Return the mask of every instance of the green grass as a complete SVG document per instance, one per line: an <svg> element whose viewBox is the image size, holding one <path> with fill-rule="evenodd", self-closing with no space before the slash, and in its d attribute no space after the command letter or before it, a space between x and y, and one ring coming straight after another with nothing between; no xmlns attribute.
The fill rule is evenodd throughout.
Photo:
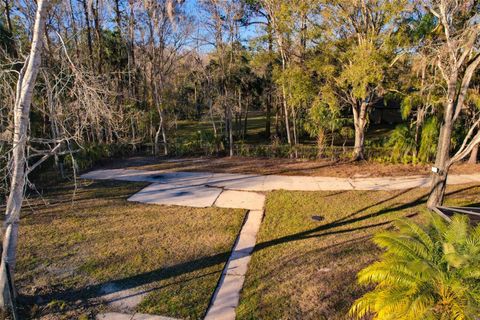
<svg viewBox="0 0 480 320"><path fill-rule="evenodd" d="M177 138L191 140L200 132L208 133L213 135L213 129L211 121L181 120L177 122L177 130L172 132ZM266 117L256 112L252 112L247 121L247 134L245 142L250 143L270 143L265 141L265 133ZM221 134L221 126L222 124L220 120L215 119L218 133ZM242 121L242 131L243 129L243 119ZM272 125L272 130L274 129Z"/></svg>
<svg viewBox="0 0 480 320"><path fill-rule="evenodd" d="M356 285L356 273L364 267L376 260L380 251L369 241L372 234L389 226L394 219L409 216L418 221L425 219L424 205L426 190L421 189L402 191L352 191L330 192L296 192L278 191L270 193L267 198L266 214L259 233L255 250L250 263L237 314L237 319L345 319L352 302L369 289ZM459 205L480 202L480 187L466 186L457 186L450 189L449 203ZM318 215L324 220L318 221L311 218Z"/></svg>
<svg viewBox="0 0 480 320"><path fill-rule="evenodd" d="M48 205L38 198L30 201L26 206L21 220L17 270L17 284L24 301L24 318L47 316L51 319L73 319L85 314L91 315L104 307L91 307L90 303L94 300L103 285L113 283L117 288L150 290L148 296L138 307L138 311L188 319L200 319L204 314L244 218L245 211L214 208L201 209L169 206L149 205L127 202L126 198L146 185L141 183L81 181L72 202L72 185L59 187L43 196Z"/></svg>
<svg viewBox="0 0 480 320"><path fill-rule="evenodd" d="M266 116L261 112L255 111L250 113L247 123L247 135L243 142L248 143L269 144L270 142L265 139ZM198 132L206 132L213 134L212 122L208 120L178 120L176 130L170 133L173 134L178 138L183 139L193 139ZM390 133L394 130L395 125L384 124L380 125L373 125L366 130L366 139L371 142L378 142L389 137ZM300 143L311 145L316 143L316 139L306 135L304 137L300 137L301 139ZM220 119L215 119L218 132L220 135L222 123ZM271 131L273 134L275 130L274 116L272 116ZM334 142L340 146L344 143L343 138ZM348 139L348 144L350 145L354 143L353 138ZM242 121L242 131L243 129L243 119ZM240 140L236 139L236 143Z"/></svg>

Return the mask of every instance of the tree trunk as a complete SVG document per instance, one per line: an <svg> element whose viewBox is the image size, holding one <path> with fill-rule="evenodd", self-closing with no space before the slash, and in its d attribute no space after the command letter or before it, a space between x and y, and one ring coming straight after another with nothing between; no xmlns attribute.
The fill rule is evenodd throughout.
<svg viewBox="0 0 480 320"><path fill-rule="evenodd" d="M242 135L242 130L241 126L243 110L242 97L241 90L239 87L238 94L238 105L239 111L237 115L236 116L236 133L237 137L241 137Z"/></svg>
<svg viewBox="0 0 480 320"><path fill-rule="evenodd" d="M13 28L12 24L11 19L10 7L9 0L4 0L5 11L5 15L7 23L8 31L12 34L9 36L13 35Z"/></svg>
<svg viewBox="0 0 480 320"><path fill-rule="evenodd" d="M212 109L213 102L211 98L210 97L208 101L209 111L210 117L212 125L214 136L215 139L217 139L217 130L215 122L213 115L213 107Z"/></svg>
<svg viewBox="0 0 480 320"><path fill-rule="evenodd" d="M120 38L122 38L122 34L121 17L121 13L119 0L115 0L114 2L115 20Z"/></svg>
<svg viewBox="0 0 480 320"><path fill-rule="evenodd" d="M265 136L268 142L269 139L270 141L271 135L271 105L272 101L271 97L271 93L269 92L268 94L266 106L266 115L265 132Z"/></svg>
<svg viewBox="0 0 480 320"><path fill-rule="evenodd" d="M471 152L470 157L468 163L472 164L476 164L477 163L478 155L479 146L477 143L473 148Z"/></svg>
<svg viewBox="0 0 480 320"><path fill-rule="evenodd" d="M164 155L167 156L168 154L168 148L167 143L166 134L164 126L164 122L162 113L160 110L160 123L155 135L155 140L154 144L155 144L154 148L155 152L155 156L157 156L160 154L160 150L159 146L160 142L160 135L162 136L163 150Z"/></svg>
<svg viewBox="0 0 480 320"><path fill-rule="evenodd" d="M355 140L354 149L353 160L357 161L359 160L363 160L365 159L364 150L364 128L360 125L356 124L355 127Z"/></svg>
<svg viewBox="0 0 480 320"><path fill-rule="evenodd" d="M168 154L168 148L166 134L165 124L163 116L163 112L161 110L160 114L161 120L161 129L163 142L164 148L164 155L167 156Z"/></svg>
<svg viewBox="0 0 480 320"><path fill-rule="evenodd" d="M428 208L432 208L441 205L443 202L448 172L450 164L450 149L452 129L452 124L448 112L445 116L446 119L441 127L435 165L438 171L432 173L432 181L430 194L427 203Z"/></svg>
<svg viewBox="0 0 480 320"><path fill-rule="evenodd" d="M17 84L16 99L14 109L14 130L12 154L12 175L11 180L10 193L7 201L5 222L2 229L3 240L2 247L2 259L0 265L0 306L5 310L7 306L10 296L7 274L7 263L9 269L13 285L15 262L16 262L16 249L18 238L18 225L21 207L22 207L26 175L26 161L25 150L28 137L28 129L30 121L30 108L37 75L41 61L41 54L43 45L42 41L42 37L44 33L48 2L44 0L37 0L37 7L30 53L25 64L22 69Z"/></svg>
<svg viewBox="0 0 480 320"><path fill-rule="evenodd" d="M78 59L80 59L80 53L78 39L78 35L76 23L74 8L72 1L73 0L69 0L68 5L69 3L70 17L72 25L72 30L75 47L75 52L77 60ZM64 37L67 38L67 37L68 36Z"/></svg>
<svg viewBox="0 0 480 320"><path fill-rule="evenodd" d="M273 92L272 83L273 65L272 61L269 61L267 68L266 76L268 85L267 86L268 94L267 92L266 107L266 114L265 133L266 140L270 140L271 136L271 114L273 98L272 97L272 90ZM270 19L268 19L268 28L267 26L268 34L268 48L269 56L272 57L273 47L273 36L270 24Z"/></svg>
<svg viewBox="0 0 480 320"><path fill-rule="evenodd" d="M321 159L323 157L325 145L325 141L326 139L325 134L325 130L321 128L318 130L317 137L317 158Z"/></svg>
<svg viewBox="0 0 480 320"><path fill-rule="evenodd" d="M248 123L249 105L249 101L247 98L247 102L245 108L244 126L243 133L243 138L246 139L247 135L248 127Z"/></svg>
<svg viewBox="0 0 480 320"><path fill-rule="evenodd" d="M91 8L93 16L94 25L96 40L97 59L98 65L97 64L98 69L98 73L102 75L103 71L104 61L103 63L104 58L103 51L104 53L103 42L103 38L100 21L100 7L99 9L100 4L99 0L95 0L91 2Z"/></svg>
<svg viewBox="0 0 480 320"><path fill-rule="evenodd" d="M91 30L89 13L87 5L87 0L82 0L83 10L84 10L85 20L87 32L87 42L89 53L89 55L88 60L91 61L92 65L92 70L94 67L93 46L92 41Z"/></svg>
<svg viewBox="0 0 480 320"><path fill-rule="evenodd" d="M365 160L364 150L365 134L365 129L367 121L367 110L368 104L365 102L361 102L360 106L353 106L354 123L355 131L355 139L353 159L354 161Z"/></svg>
<svg viewBox="0 0 480 320"><path fill-rule="evenodd" d="M134 44L134 14L133 1L129 1L129 5L130 11L129 17L128 42L127 41L128 49L128 80L130 93L132 97L136 95L137 91L137 84L135 80L136 69L135 65Z"/></svg>
<svg viewBox="0 0 480 320"><path fill-rule="evenodd" d="M289 145L292 145L291 135L290 130L289 117L287 101L287 95L285 85L282 81L282 96L285 120L285 129L287 137L287 141ZM282 50L281 49L282 63L282 71L285 71L286 67L286 58L285 58Z"/></svg>
<svg viewBox="0 0 480 320"><path fill-rule="evenodd" d="M159 141L161 130L161 123L156 131L154 141L154 156L158 156L160 152L159 149Z"/></svg>
<svg viewBox="0 0 480 320"><path fill-rule="evenodd" d="M228 129L229 147L229 156L232 157L233 157L233 144L232 119L232 112L230 104L227 108L229 109L227 110L228 116Z"/></svg>

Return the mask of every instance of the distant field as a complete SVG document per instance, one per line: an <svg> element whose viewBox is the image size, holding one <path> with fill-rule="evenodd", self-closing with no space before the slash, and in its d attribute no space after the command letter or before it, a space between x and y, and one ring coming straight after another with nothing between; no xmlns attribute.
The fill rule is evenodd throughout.
<svg viewBox="0 0 480 320"><path fill-rule="evenodd" d="M185 139L192 138L199 132L207 132L213 135L213 127L211 121L203 120L199 121L191 120L181 120L177 122L177 126L176 137ZM247 123L247 135L245 141L251 143L262 141L265 139L264 134L265 136L266 117L260 113L256 112L252 112L252 115L248 118ZM221 134L222 122L217 118L215 121L217 128L219 134ZM274 129L272 125L272 130ZM243 121L242 124L243 127Z"/></svg>
<svg viewBox="0 0 480 320"><path fill-rule="evenodd" d="M246 139L240 141L247 143L258 143L267 144L271 142L265 139L266 116L260 112L252 112L247 122L247 134ZM211 121L205 120L198 121L192 120L181 120L177 122L176 137L185 139L192 138L199 132L204 132L213 133L213 129ZM373 125L368 128L366 134L366 138L372 142L375 142L384 139L388 139L391 132L395 127L395 125L381 124L383 125ZM315 139L306 134L300 138L300 143L311 144L315 144ZM216 119L215 122L219 133L221 134L222 123L220 119ZM271 130L273 135L275 132L275 128L274 117L272 117ZM353 138L347 140L347 145L353 145ZM336 145L342 145L344 141L336 141Z"/></svg>

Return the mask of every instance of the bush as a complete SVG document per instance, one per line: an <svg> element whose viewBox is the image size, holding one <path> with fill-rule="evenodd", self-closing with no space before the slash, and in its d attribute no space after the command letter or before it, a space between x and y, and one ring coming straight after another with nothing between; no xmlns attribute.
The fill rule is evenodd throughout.
<svg viewBox="0 0 480 320"><path fill-rule="evenodd" d="M197 131L193 135L186 138L177 138L174 142L169 144L169 154L177 156L196 156L200 155L207 156L218 155L223 149L221 138L220 136L215 137L213 133L209 131Z"/></svg>
<svg viewBox="0 0 480 320"><path fill-rule="evenodd" d="M130 144L88 144L77 148L78 152L74 153L72 159L72 155L65 155L63 162L66 167L72 168L75 163L77 171L82 171L88 169L92 167L99 162L111 158L119 158L132 155L136 152Z"/></svg>
<svg viewBox="0 0 480 320"><path fill-rule="evenodd" d="M395 319L399 320L422 319L476 319L480 313L480 226L474 228L469 225L468 216L455 216L449 224L433 213L428 226L420 226L408 220L401 220L396 223L397 231L390 231L377 234L373 241L380 247L386 250L381 259L361 271L358 275L359 284L377 285L374 290L366 294L355 302L350 311L351 315L360 318L370 314L374 314L374 319Z"/></svg>

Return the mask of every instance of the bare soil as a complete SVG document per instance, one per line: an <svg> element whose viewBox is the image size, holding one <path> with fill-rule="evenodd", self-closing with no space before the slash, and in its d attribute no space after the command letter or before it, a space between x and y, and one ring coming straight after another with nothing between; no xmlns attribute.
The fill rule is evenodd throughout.
<svg viewBox="0 0 480 320"><path fill-rule="evenodd" d="M196 171L230 173L240 173L272 175L294 175L317 176L354 177L412 176L417 175L429 175L432 165L421 164L417 165L407 164L385 164L365 161L357 162L333 162L325 160L306 160L269 158L232 157L212 158L206 157L177 159L145 157L136 157L103 163L108 168L124 168L150 170L181 171ZM480 172L480 164L458 163L451 168L451 174L467 174Z"/></svg>

